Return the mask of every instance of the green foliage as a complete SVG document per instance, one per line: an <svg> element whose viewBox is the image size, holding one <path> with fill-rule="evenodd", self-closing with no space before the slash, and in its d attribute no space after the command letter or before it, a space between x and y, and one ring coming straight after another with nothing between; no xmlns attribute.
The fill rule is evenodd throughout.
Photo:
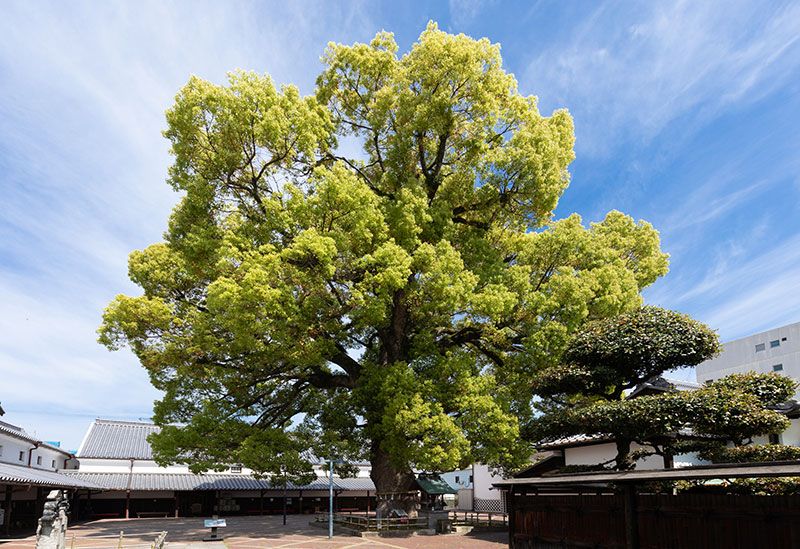
<svg viewBox="0 0 800 549"><path fill-rule="evenodd" d="M568 183L574 137L571 116L564 110L542 117L533 98L518 94L514 78L502 69L499 45L444 33L431 23L409 53L399 57L392 34L380 32L370 44L328 46L314 96L302 97L294 86L276 87L269 77L236 71L224 87L192 77L166 115L174 159L168 182L184 196L171 215L165 241L130 254L129 277L144 290L141 297L118 296L104 312L99 341L112 349L130 345L163 395L154 411L157 424L184 423L182 430L167 428L153 442L162 462L194 458L196 470L240 461L265 472L282 468L275 455L293 451L299 465L302 447L322 457L334 455L353 461L389 452L396 480L413 467L438 471L478 460L512 467L525 461L531 448L519 440L519 423L531 417L532 372L556 364L572 333L589 321L639 308L641 290L667 271L667 256L660 251L657 231L614 210L587 229L576 215L554 222L551 214ZM337 148L339 138L352 136L362 143L363 155L345 156Z"/></svg>
<svg viewBox="0 0 800 549"><path fill-rule="evenodd" d="M768 407L787 402L794 396L798 383L792 379L776 373L768 374L759 374L752 372L744 374L733 374L709 384L715 389L723 392L731 390L741 390L757 398L761 406Z"/></svg>
<svg viewBox="0 0 800 549"><path fill-rule="evenodd" d="M544 398L540 406L544 413L527 424L522 432L530 440L546 441L579 434L614 436L617 446L616 468L630 468L635 460L651 454L671 455L704 447L703 440L729 441L740 446L758 435L781 432L788 427L788 419L767 407L790 399L797 384L785 377L772 374L732 375L693 391L677 392L623 399L624 391L679 365L694 365L720 352L716 334L705 326L682 314L653 307L645 307L615 317L592 322L575 334L561 355L565 365L550 367L533 376L534 391ZM653 449L632 453L630 449L632 441Z"/></svg>
<svg viewBox="0 0 800 549"><path fill-rule="evenodd" d="M545 372L537 376L536 383L542 383L540 390L546 395L556 393L587 393L615 400L620 398L624 390L632 388L668 370L681 366L693 366L718 354L720 347L716 334L706 326L681 313L650 306L645 307L611 318L594 321L574 335L562 355L568 374L560 374L560 380Z"/></svg>
<svg viewBox="0 0 800 549"><path fill-rule="evenodd" d="M739 445L749 442L755 436L783 431L789 426L789 420L777 412L764 408L764 401L776 398L763 391L764 386L786 387L782 382L774 380L775 374L750 374L746 376L729 376L695 391L676 392L614 401L602 401L573 408L554 410L544 415L531 425L528 434L541 440L553 440L561 437L582 434L594 435L598 434L611 435L617 440L632 442L651 447L658 453L674 455L685 452L701 450L703 456L724 455L726 451L716 447L729 441ZM618 458L618 465L630 458L643 456L631 456L629 445ZM738 385L737 379L744 380Z"/></svg>
<svg viewBox="0 0 800 549"><path fill-rule="evenodd" d="M673 488L679 493L703 493L733 495L755 495L764 496L787 495L800 495L800 477L767 477L761 478L731 479L722 483L709 484L704 481L688 481L666 482L654 484L654 491L671 492Z"/></svg>
<svg viewBox="0 0 800 549"><path fill-rule="evenodd" d="M800 460L800 447L791 446L776 444L769 444L727 447L721 444L712 444L701 450L698 454L700 458L715 463L746 463L772 461L795 460Z"/></svg>

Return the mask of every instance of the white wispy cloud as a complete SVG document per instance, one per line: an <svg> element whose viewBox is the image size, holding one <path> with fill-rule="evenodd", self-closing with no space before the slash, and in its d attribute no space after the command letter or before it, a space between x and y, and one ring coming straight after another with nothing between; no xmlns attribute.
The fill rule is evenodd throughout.
<svg viewBox="0 0 800 549"><path fill-rule="evenodd" d="M765 225L755 225L751 242L732 241L720 246L716 253L704 257L704 274L698 278L690 276L672 278L668 284L660 285L647 294L647 301L690 312L699 319L718 331L724 340L733 339L800 320L800 293L794 290L800 286L800 234L788 238L771 247L764 247L771 239L764 239ZM691 265L684 265L688 272Z"/></svg>
<svg viewBox="0 0 800 549"><path fill-rule="evenodd" d="M698 2L680 1L637 4L603 3L577 24L564 40L553 44L532 59L521 79L524 87L538 93L545 109L567 107L576 114L577 147L580 152L603 155L610 153L619 140L649 140L670 123L678 121L690 132L699 121L714 116L732 104L752 104L782 85L795 74L800 64L800 5L792 2L776 8L750 2Z"/></svg>
<svg viewBox="0 0 800 549"><path fill-rule="evenodd" d="M368 40L377 30L369 21L369 4L332 5L315 1L301 3L221 3L103 2L45 3L5 2L0 10L0 186L0 302L4 304L0 324L0 398L7 413L3 418L49 439L62 440L73 450L93 417L139 418L149 416L157 393L130 352L110 353L95 342L102 309L117 293L139 294L127 278L127 255L160 239L169 213L178 198L164 182L170 162L167 143L160 135L165 126L163 114L191 73L224 84L226 72L240 68L270 73L277 83L296 83L303 93L312 93L321 55L328 39L350 42Z"/></svg>

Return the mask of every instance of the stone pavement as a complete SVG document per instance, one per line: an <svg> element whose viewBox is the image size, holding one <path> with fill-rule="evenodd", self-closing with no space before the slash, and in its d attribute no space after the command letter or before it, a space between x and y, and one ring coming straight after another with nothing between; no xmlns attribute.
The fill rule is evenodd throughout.
<svg viewBox="0 0 800 549"><path fill-rule="evenodd" d="M74 549L118 549L120 530L123 534L122 549L148 549L160 532L167 530L167 549L252 549L258 548L315 549L367 549L371 548L388 549L476 549L481 548L498 549L507 547L507 532L497 532L472 535L418 536L403 538L362 538L335 534L333 540L327 539L327 530L312 527L308 524L314 515L289 515L285 527L280 516L226 517L228 527L219 529L219 534L225 538L222 542L201 542L210 531L203 527L203 518L107 519L69 526L67 533L67 549L72 548L74 536ZM0 549L34 549L36 539L32 536L24 539L0 541Z"/></svg>

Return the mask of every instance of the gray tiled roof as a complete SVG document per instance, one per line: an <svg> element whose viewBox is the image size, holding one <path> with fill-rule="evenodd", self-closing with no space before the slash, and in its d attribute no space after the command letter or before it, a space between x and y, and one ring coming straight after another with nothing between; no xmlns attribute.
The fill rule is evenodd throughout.
<svg viewBox="0 0 800 549"><path fill-rule="evenodd" d="M174 474L162 473L94 473L75 471L63 472L72 478L97 485L110 490L127 490L129 481L131 490L148 491L174 490L178 491L209 490L241 491L250 490L272 490L281 489L283 485L272 485L268 479L260 479L247 475L217 474L200 475L181 473ZM354 478L342 479L333 477L335 490L353 491L376 490L370 478ZM300 486L290 484L286 487L293 490L328 490L329 482L326 477L319 477L314 483Z"/></svg>
<svg viewBox="0 0 800 549"><path fill-rule="evenodd" d="M29 434L23 428L1 421L0 422L0 433L12 436L13 437L33 444L37 444L42 447L59 452L66 456L72 456L73 454L53 445L44 442Z"/></svg>
<svg viewBox="0 0 800 549"><path fill-rule="evenodd" d="M28 442L35 443L39 441L36 438L30 435L21 428L5 422L0 421L0 433L6 434L25 441Z"/></svg>
<svg viewBox="0 0 800 549"><path fill-rule="evenodd" d="M149 434L160 431L159 427L151 423L132 422L97 419L91 426L77 454L78 458L101 458L144 459L149 460L153 459L151 447L147 440Z"/></svg>
<svg viewBox="0 0 800 549"><path fill-rule="evenodd" d="M67 474L19 466L10 464L0 463L0 484L19 484L55 487L69 487L100 488L100 486L86 479Z"/></svg>

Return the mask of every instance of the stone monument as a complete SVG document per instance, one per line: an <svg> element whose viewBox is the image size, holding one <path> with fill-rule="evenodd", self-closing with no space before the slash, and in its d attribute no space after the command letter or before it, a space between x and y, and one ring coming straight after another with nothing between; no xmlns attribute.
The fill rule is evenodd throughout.
<svg viewBox="0 0 800 549"><path fill-rule="evenodd" d="M65 549L66 543L67 515L69 507L66 491L62 490L52 490L47 497L42 516L39 520L36 535L36 549Z"/></svg>

